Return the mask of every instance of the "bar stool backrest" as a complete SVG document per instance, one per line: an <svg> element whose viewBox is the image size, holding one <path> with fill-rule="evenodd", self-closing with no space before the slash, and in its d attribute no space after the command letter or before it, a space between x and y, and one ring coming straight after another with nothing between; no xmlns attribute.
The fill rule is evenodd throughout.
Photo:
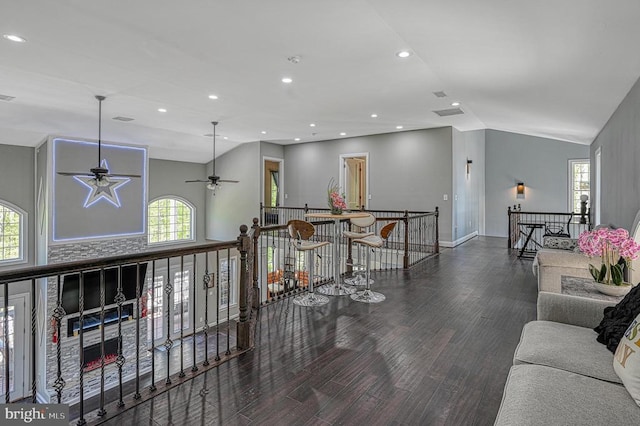
<svg viewBox="0 0 640 426"><path fill-rule="evenodd" d="M350 223L360 228L367 228L373 225L376 221L376 219L374 215L370 214L369 215L365 217L353 218L350 219Z"/></svg>
<svg viewBox="0 0 640 426"><path fill-rule="evenodd" d="M392 231L394 230L397 224L397 222L390 222L381 229L380 234L380 235L383 240L387 240Z"/></svg>
<svg viewBox="0 0 640 426"><path fill-rule="evenodd" d="M315 233L315 229L313 225L306 221L293 219L288 222L288 231L291 238L298 240L309 240Z"/></svg>

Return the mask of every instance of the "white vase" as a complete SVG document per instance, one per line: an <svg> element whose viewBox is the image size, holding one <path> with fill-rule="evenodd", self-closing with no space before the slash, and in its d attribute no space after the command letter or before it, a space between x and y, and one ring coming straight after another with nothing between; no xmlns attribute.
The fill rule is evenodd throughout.
<svg viewBox="0 0 640 426"><path fill-rule="evenodd" d="M631 289L632 285L628 283L624 283L619 286L614 285L610 285L602 283L594 282L594 285L597 290L602 293L611 296L615 296L617 297L626 295Z"/></svg>

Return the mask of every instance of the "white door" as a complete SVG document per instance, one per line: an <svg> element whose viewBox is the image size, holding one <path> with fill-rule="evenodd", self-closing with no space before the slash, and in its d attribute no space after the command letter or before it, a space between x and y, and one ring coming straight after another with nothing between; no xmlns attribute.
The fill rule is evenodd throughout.
<svg viewBox="0 0 640 426"><path fill-rule="evenodd" d="M368 179L368 154L349 154L340 156L343 172L340 179L340 186L345 195L347 205L350 210L360 210L362 207L367 208L368 202L368 191L367 187Z"/></svg>
<svg viewBox="0 0 640 426"><path fill-rule="evenodd" d="M31 327L27 327L26 314L29 308L28 295L22 294L9 297L8 318L8 335L5 339L4 330L5 311L4 306L4 298L0 298L0 401L4 402L5 398L6 380L9 380L11 401L24 398L28 396L30 387L29 383L28 366L30 362L30 353L27 346L30 335ZM5 372L5 348L8 344L9 364L9 377L7 378Z"/></svg>
<svg viewBox="0 0 640 426"><path fill-rule="evenodd" d="M182 317L182 330L186 331L191 329L193 316L191 312L191 302L193 275L193 267L191 263L185 263L183 272L178 265L172 263L170 270L170 280L172 288L169 302L169 325L170 335L172 340L180 337ZM154 276L154 288L152 300L150 285L147 295L148 340L151 341L151 328L154 327L154 346L161 344L166 340L167 332L167 295L165 291L167 272L166 266L160 267L156 266L155 275L148 274L149 280Z"/></svg>

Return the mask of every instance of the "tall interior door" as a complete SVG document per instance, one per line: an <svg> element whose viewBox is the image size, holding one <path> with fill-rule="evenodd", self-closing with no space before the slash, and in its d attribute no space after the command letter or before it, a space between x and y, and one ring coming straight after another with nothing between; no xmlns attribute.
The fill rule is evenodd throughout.
<svg viewBox="0 0 640 426"><path fill-rule="evenodd" d="M280 162L264 159L264 187L263 198L265 207L276 207L280 205Z"/></svg>
<svg viewBox="0 0 640 426"><path fill-rule="evenodd" d="M192 304L191 299L193 283L193 264L185 262L184 269L180 271L180 266L172 263L168 274L166 265L160 267L156 265L153 296L149 284L147 294L147 306L148 338L151 342L151 328L153 327L153 341L154 346L162 343L167 337L167 306L169 306L169 327L171 339L179 338L181 331L191 330L194 315L191 311ZM168 275L172 289L169 294L169 305L167 305L167 296L166 289ZM147 279L151 282L152 276L149 272Z"/></svg>
<svg viewBox="0 0 640 426"><path fill-rule="evenodd" d="M5 401L6 383L9 380L10 396L11 401L27 397L28 382L29 381L27 367L29 364L31 355L27 347L27 322L26 315L28 307L28 295L22 294L9 297L8 315L4 310L4 299L0 297L0 400ZM9 377L6 377L5 364L5 348L8 346ZM6 314L8 317L8 336L5 336L4 323Z"/></svg>
<svg viewBox="0 0 640 426"><path fill-rule="evenodd" d="M356 156L352 157L346 157L343 164L344 174L344 190L348 207L351 210L358 210L362 208L366 208L367 202L366 176L367 162L365 156Z"/></svg>

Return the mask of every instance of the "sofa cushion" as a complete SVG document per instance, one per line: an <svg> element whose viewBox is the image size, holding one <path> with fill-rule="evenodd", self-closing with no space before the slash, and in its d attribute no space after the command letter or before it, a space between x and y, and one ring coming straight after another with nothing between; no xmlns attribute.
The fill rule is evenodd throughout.
<svg viewBox="0 0 640 426"><path fill-rule="evenodd" d="M515 365L510 370L495 425L505 426L548 425L624 425L638 424L640 416L640 408L636 405L623 386L565 371L538 365Z"/></svg>
<svg viewBox="0 0 640 426"><path fill-rule="evenodd" d="M605 345L611 352L615 352L622 337L629 326L636 316L640 314L640 284L631 289L629 293L616 305L612 307L608 307L604 309L604 316L599 325L594 328L594 332L598 333L597 341Z"/></svg>
<svg viewBox="0 0 640 426"><path fill-rule="evenodd" d="M551 367L615 383L623 383L613 369L612 360L612 354L603 346L596 341L596 333L589 328L548 321L531 321L524 326L520 342L515 352L513 364L533 364Z"/></svg>
<svg viewBox="0 0 640 426"><path fill-rule="evenodd" d="M621 379L625 387L638 405L640 406L640 315L638 315L631 324L620 341L614 356L613 366L615 371Z"/></svg>

